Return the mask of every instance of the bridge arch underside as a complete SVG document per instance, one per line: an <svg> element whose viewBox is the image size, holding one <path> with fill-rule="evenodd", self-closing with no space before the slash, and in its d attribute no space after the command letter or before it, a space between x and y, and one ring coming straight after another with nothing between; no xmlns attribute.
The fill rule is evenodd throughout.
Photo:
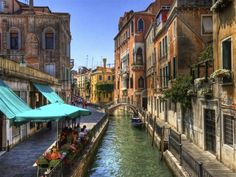
<svg viewBox="0 0 236 177"><path fill-rule="evenodd" d="M114 113L114 111L118 109L124 107L122 108L127 108L133 112L135 114L133 115L138 115L138 110L135 106L127 104L119 104L112 106L108 109L109 113L110 114Z"/></svg>

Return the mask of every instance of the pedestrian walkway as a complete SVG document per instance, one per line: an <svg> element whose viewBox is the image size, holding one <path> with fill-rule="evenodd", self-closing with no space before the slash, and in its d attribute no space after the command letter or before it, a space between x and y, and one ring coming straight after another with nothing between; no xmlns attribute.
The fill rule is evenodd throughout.
<svg viewBox="0 0 236 177"><path fill-rule="evenodd" d="M8 152L4 153L0 158L0 177L35 177L36 175L36 169L33 165L39 156L43 154L48 147L56 140L56 126L54 123L51 130L45 128L31 137L24 141L18 144ZM81 117L81 124L84 125L84 124L90 129L95 124L102 118L104 114L102 111L98 111L94 108L90 107L86 109L90 109L92 113L91 115L83 117Z"/></svg>
<svg viewBox="0 0 236 177"><path fill-rule="evenodd" d="M207 151L205 151L201 149L197 146L189 141L186 137L186 136L182 134L181 138L182 148L187 152L196 160L203 163L203 167L214 177L236 177L236 173L235 173L227 167L222 163L219 162L214 155ZM165 126L166 128L170 128L171 126L163 120L159 119L156 119L157 123L161 126Z"/></svg>
<svg viewBox="0 0 236 177"><path fill-rule="evenodd" d="M189 142L184 135L181 137L182 141L182 146L184 149L186 151L196 160L203 163L203 167L214 177L236 177L236 173L235 173L217 160L215 156L209 152L203 150L198 147L194 144Z"/></svg>

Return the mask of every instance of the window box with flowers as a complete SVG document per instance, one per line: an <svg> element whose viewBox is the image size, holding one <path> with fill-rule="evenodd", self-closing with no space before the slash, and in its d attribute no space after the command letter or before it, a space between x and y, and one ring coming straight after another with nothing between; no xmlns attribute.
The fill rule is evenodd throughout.
<svg viewBox="0 0 236 177"><path fill-rule="evenodd" d="M219 83L224 85L227 84L232 84L232 72L230 70L226 69L219 69L215 71L211 74L210 79L214 81L214 80L218 79Z"/></svg>
<svg viewBox="0 0 236 177"><path fill-rule="evenodd" d="M190 96L194 97L197 96L197 92L193 89L189 89L187 92L187 95Z"/></svg>
<svg viewBox="0 0 236 177"><path fill-rule="evenodd" d="M213 92L211 88L204 88L200 90L200 95L204 96L206 99L211 99L213 96Z"/></svg>

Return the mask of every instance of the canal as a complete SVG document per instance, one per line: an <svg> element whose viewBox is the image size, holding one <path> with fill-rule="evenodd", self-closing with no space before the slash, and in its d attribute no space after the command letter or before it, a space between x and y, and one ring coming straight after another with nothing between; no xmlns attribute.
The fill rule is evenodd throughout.
<svg viewBox="0 0 236 177"><path fill-rule="evenodd" d="M160 160L160 154L156 147L153 148L151 145L151 138L147 133L145 129L141 130L131 126L130 121L131 115L118 111L116 116L110 117L110 121L108 129L104 137L96 155L94 162L91 167L88 171L87 177L152 177L173 177L170 171L164 162Z"/></svg>

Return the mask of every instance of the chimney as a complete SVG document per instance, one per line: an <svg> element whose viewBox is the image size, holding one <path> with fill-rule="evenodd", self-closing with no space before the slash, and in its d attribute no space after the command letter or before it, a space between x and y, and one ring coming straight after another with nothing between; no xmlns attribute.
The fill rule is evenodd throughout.
<svg viewBox="0 0 236 177"><path fill-rule="evenodd" d="M105 70L106 66L106 60L108 59L104 58L103 59L103 64L105 66L103 66Z"/></svg>
<svg viewBox="0 0 236 177"><path fill-rule="evenodd" d="M29 8L32 10L34 6L34 0L29 0Z"/></svg>

